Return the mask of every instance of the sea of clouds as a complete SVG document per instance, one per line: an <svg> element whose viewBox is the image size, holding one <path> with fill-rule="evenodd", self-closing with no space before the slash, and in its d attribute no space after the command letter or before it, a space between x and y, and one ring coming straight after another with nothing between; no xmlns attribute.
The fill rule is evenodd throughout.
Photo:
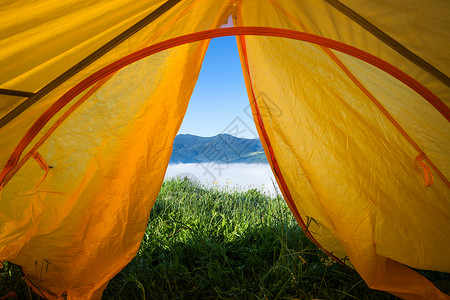
<svg viewBox="0 0 450 300"><path fill-rule="evenodd" d="M249 164L243 163L221 164L210 162L212 163L169 164L165 177L166 178L180 177L181 178L188 177L189 179L197 181L207 186L214 186L223 189L233 189L246 190L254 188L259 189L270 195L275 195L278 189L271 169L269 164Z"/></svg>

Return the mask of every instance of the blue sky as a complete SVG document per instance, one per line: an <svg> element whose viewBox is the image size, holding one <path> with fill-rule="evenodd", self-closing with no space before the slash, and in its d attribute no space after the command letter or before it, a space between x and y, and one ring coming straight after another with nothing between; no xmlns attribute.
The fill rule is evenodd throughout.
<svg viewBox="0 0 450 300"><path fill-rule="evenodd" d="M186 133L202 136L212 136L222 133L228 133L239 137L256 138L256 130L253 121L250 117L251 113L238 53L235 36L225 37L212 39L206 54L199 77L189 104L187 112L180 129L179 133L188 134Z"/></svg>

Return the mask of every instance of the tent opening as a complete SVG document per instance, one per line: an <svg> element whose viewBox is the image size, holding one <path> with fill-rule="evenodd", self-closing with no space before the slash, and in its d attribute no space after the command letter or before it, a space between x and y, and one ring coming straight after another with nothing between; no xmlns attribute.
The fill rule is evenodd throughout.
<svg viewBox="0 0 450 300"><path fill-rule="evenodd" d="M187 177L201 182L207 185L213 185L223 188L236 188L244 190L252 188L259 188L274 195L276 194L275 180L265 155L254 123L242 73L235 36L212 39L207 50L197 82L190 100L186 114L174 143L174 150L166 174L166 178L177 177Z"/></svg>

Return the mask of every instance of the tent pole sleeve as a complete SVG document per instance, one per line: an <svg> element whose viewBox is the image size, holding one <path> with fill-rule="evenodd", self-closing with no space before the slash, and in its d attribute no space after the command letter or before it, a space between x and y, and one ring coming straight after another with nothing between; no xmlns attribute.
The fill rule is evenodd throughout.
<svg viewBox="0 0 450 300"><path fill-rule="evenodd" d="M43 97L55 89L70 78L101 57L134 34L152 22L167 11L177 4L181 0L169 0L163 4L151 13L107 43L59 76L41 89L36 93L13 110L0 119L0 129L24 111Z"/></svg>
<svg viewBox="0 0 450 300"><path fill-rule="evenodd" d="M0 94L2 95L15 96L20 97L24 97L29 98L34 96L35 94L35 93L23 91L7 89L1 89L0 87Z"/></svg>

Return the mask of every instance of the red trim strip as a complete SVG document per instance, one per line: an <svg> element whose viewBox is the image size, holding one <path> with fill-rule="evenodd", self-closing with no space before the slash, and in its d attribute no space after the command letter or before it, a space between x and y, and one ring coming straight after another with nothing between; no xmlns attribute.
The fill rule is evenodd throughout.
<svg viewBox="0 0 450 300"><path fill-rule="evenodd" d="M321 245L315 238L309 230L302 217L291 195L274 153L271 143L264 125L251 81L248 62L245 39L242 35L240 39L245 65L245 70L249 83L249 87L251 90L251 100L257 116L257 124L262 134L263 140L267 147L269 154L268 158L274 170L276 176L280 184L280 188L285 199L300 227L311 242L333 259L343 265L345 265L340 259L324 248Z"/></svg>
<svg viewBox="0 0 450 300"><path fill-rule="evenodd" d="M231 27L229 28L222 28L193 33L167 40L140 50L122 58L101 69L88 77L76 85L65 94L46 111L42 114L25 135L13 152L0 175L0 190L4 185L3 179L14 167L17 163L23 151L50 119L60 110L80 93L99 80L112 73L132 63L151 55L180 45L212 38L234 35L254 35L273 36L294 39L309 42L323 46L351 55L379 68L407 85L423 97L440 112L450 122L450 109L436 96L424 86L408 75L392 65L366 52L343 43L326 38L307 33L284 29L261 27Z"/></svg>

